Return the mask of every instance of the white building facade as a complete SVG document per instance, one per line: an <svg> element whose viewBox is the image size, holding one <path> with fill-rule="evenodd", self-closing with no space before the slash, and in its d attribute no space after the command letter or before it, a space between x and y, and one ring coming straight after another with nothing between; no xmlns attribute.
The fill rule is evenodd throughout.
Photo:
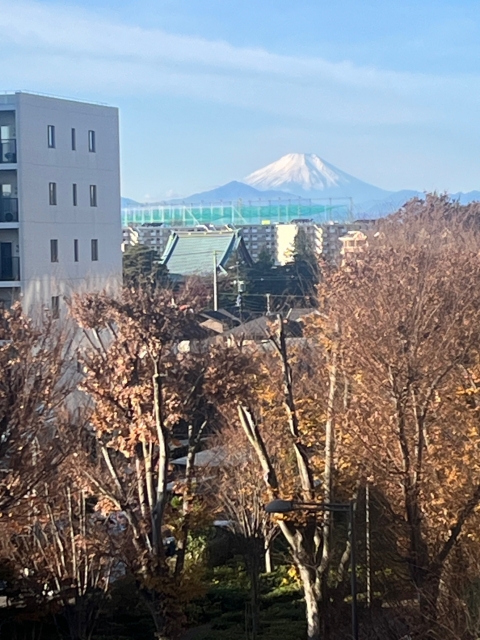
<svg viewBox="0 0 480 640"><path fill-rule="evenodd" d="M121 231L118 109L109 107L19 92L0 96L0 302L10 304L15 300L21 300L25 310L31 313L35 307L46 307L60 313L67 297L75 290L118 289L121 283Z"/></svg>

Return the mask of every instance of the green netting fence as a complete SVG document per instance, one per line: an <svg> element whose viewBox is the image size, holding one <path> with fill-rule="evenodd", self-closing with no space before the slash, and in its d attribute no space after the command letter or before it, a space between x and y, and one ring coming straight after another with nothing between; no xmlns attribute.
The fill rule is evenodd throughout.
<svg viewBox="0 0 480 640"><path fill-rule="evenodd" d="M320 202L311 200L281 201L238 202L203 204L148 205L136 207L127 207L122 210L122 220L123 226L157 223L167 226L176 226L211 225L219 226L228 224L235 225L288 223L294 220L312 220L318 223L339 222L346 222L352 219L352 202L348 199L342 202Z"/></svg>

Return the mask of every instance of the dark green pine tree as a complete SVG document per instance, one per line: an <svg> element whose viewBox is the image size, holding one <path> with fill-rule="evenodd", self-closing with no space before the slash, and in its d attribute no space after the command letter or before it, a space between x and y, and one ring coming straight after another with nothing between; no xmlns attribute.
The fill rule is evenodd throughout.
<svg viewBox="0 0 480 640"><path fill-rule="evenodd" d="M300 226L294 241L294 249L291 262L284 266L287 272L288 294L294 297L295 306L305 306L307 307L316 306L316 288L319 282L320 272L317 257L313 246L307 234L305 229Z"/></svg>
<svg viewBox="0 0 480 640"><path fill-rule="evenodd" d="M158 254L154 248L139 244L127 247L123 255L123 274L124 284L129 287L162 286L166 285L168 278L168 270L166 266L160 263Z"/></svg>
<svg viewBox="0 0 480 640"><path fill-rule="evenodd" d="M271 295L271 308L276 307L276 302L280 302L283 298L287 287L286 274L282 267L275 266L273 257L265 246L259 253L257 261L252 266L244 268L242 275L244 282L245 294L241 297L246 310L264 313L267 309L267 294Z"/></svg>

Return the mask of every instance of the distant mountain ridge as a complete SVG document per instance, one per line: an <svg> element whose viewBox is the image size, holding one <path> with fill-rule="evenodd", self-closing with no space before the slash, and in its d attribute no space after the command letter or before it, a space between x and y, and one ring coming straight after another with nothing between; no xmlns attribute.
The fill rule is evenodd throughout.
<svg viewBox="0 0 480 640"><path fill-rule="evenodd" d="M178 198L174 200L170 200L168 204L177 204L181 203L198 204L202 202L214 202L222 200L226 201L242 199L250 200L259 199L295 197L293 194L286 193L283 191L261 191L247 184L237 181L232 181L215 189L204 192L194 194L185 198Z"/></svg>
<svg viewBox="0 0 480 640"><path fill-rule="evenodd" d="M242 181L235 180L210 190L156 204L205 204L222 201L251 200L287 200L299 198L320 199L351 198L354 205L354 215L358 217L373 218L382 217L397 210L413 197L425 198L425 193L406 189L394 192L385 190L358 179L332 165L315 154L290 153L260 169L251 173ZM466 204L480 199L480 191L472 191L467 193L455 193L450 196L462 204ZM138 202L122 197L122 207L139 206Z"/></svg>
<svg viewBox="0 0 480 640"><path fill-rule="evenodd" d="M121 206L122 208L129 207L137 206L141 206L141 203L132 199L124 197L121 197Z"/></svg>

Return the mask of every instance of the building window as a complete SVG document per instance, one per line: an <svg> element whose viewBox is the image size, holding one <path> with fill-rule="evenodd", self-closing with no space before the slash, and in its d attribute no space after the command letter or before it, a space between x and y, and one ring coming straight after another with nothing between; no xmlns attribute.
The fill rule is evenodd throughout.
<svg viewBox="0 0 480 640"><path fill-rule="evenodd" d="M88 134L88 138L89 152L96 152L96 148L95 131L91 130L89 130Z"/></svg>
<svg viewBox="0 0 480 640"><path fill-rule="evenodd" d="M48 148L55 148L55 126L51 125L48 125L47 130L47 136Z"/></svg>
<svg viewBox="0 0 480 640"><path fill-rule="evenodd" d="M98 239L92 239L91 242L91 260L94 261L98 261Z"/></svg>
<svg viewBox="0 0 480 640"><path fill-rule="evenodd" d="M92 207L96 207L97 205L97 186L95 185L90 185L90 206Z"/></svg>
<svg viewBox="0 0 480 640"><path fill-rule="evenodd" d="M57 205L57 187L56 183L50 181L49 186L49 204L52 205Z"/></svg>
<svg viewBox="0 0 480 640"><path fill-rule="evenodd" d="M79 243L78 239L74 239L74 262L78 262L79 260Z"/></svg>
<svg viewBox="0 0 480 640"><path fill-rule="evenodd" d="M59 262L58 247L58 239L51 239L50 241L51 263L58 262Z"/></svg>
<svg viewBox="0 0 480 640"><path fill-rule="evenodd" d="M51 299L51 307L52 317L56 319L60 318L59 317L59 311L60 303L59 296L52 296Z"/></svg>
<svg viewBox="0 0 480 640"><path fill-rule="evenodd" d="M75 128L72 128L71 131L71 146L72 150L76 150L76 132Z"/></svg>
<svg viewBox="0 0 480 640"><path fill-rule="evenodd" d="M72 194L73 206L77 206L78 202L78 195L77 188L77 184L74 183L72 186Z"/></svg>

